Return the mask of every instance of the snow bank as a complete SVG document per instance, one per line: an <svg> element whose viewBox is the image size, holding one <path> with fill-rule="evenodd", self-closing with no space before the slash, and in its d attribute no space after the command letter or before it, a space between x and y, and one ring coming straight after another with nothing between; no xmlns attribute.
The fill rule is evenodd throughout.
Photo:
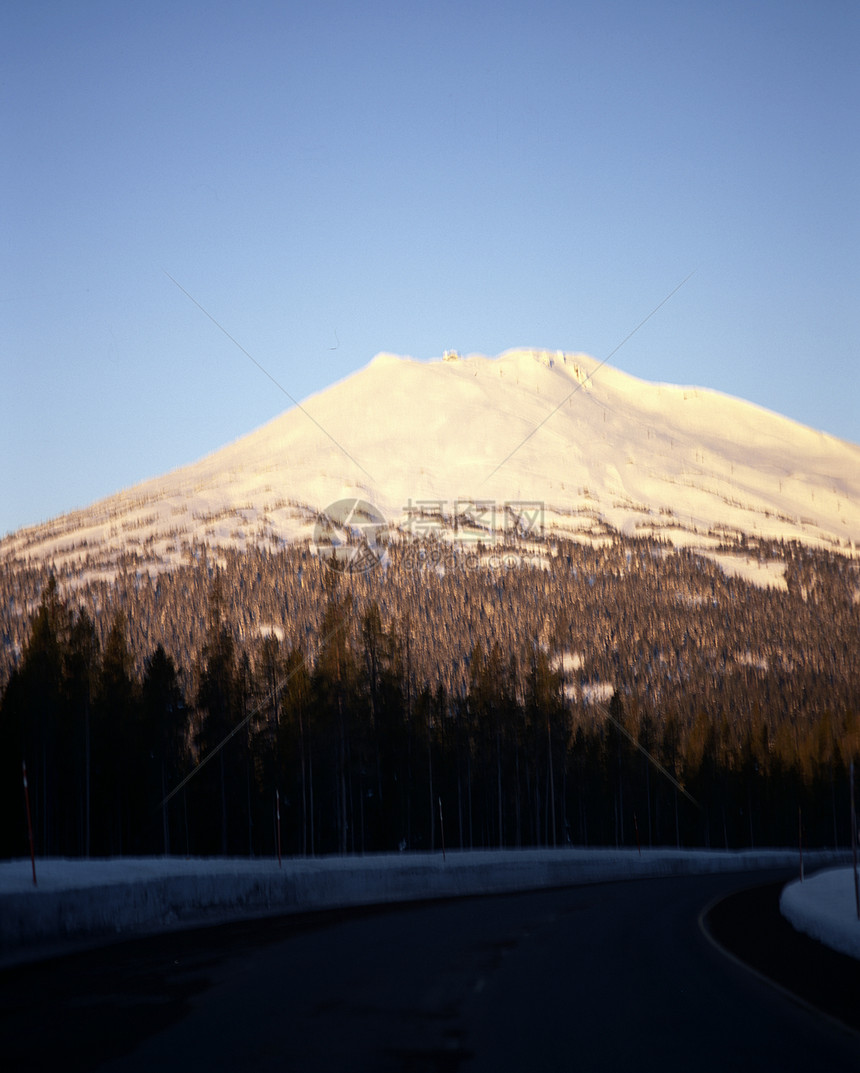
<svg viewBox="0 0 860 1073"><path fill-rule="evenodd" d="M801 883L798 879L785 887L780 898L780 911L796 929L847 955L860 959L860 922L857 915L853 868L826 869Z"/></svg>
<svg viewBox="0 0 860 1073"><path fill-rule="evenodd" d="M0 862L0 964L31 959L68 941L157 931L236 918L467 895L501 893L631 878L738 871L795 866L796 854L790 851L705 852L661 849L648 851L570 848L554 850L486 851L353 857L285 859L281 868L276 860L151 858L96 860L38 859L38 887L33 887L30 860ZM806 857L811 868L844 860L844 855L823 852Z"/></svg>

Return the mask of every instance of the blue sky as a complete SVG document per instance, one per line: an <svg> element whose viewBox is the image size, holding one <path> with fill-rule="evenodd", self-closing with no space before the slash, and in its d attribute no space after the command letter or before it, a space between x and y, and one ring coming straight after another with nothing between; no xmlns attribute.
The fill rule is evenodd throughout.
<svg viewBox="0 0 860 1073"><path fill-rule="evenodd" d="M80 506L195 459L251 431L291 403L168 277L173 277L297 400L351 374L383 349L431 360L448 348L494 354L521 344L585 352L604 359L687 275L690 279L609 361L644 379L706 386L740 396L854 442L860 442L858 297L860 293L860 142L858 138L860 7L852 1L766 2L445 3L108 3L11 0L0 15L2 159L0 534Z"/></svg>

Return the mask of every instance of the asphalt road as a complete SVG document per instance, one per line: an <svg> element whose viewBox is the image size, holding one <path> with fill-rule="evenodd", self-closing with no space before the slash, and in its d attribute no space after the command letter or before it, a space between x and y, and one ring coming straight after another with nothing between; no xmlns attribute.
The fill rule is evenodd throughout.
<svg viewBox="0 0 860 1073"><path fill-rule="evenodd" d="M0 1065L4 1070L219 1071L438 1071L534 1073L541 1070L827 1071L860 1069L860 1036L797 1003L721 953L699 929L700 910L715 898L770 878L759 875L675 878L595 885L556 891L262 921L137 940L0 973Z"/></svg>

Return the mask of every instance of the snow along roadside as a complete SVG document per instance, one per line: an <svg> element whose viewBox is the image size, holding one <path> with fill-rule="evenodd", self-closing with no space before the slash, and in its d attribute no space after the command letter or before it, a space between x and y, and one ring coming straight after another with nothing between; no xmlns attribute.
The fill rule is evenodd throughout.
<svg viewBox="0 0 860 1073"><path fill-rule="evenodd" d="M30 860L0 861L0 966L30 960L72 942L155 932L246 917L457 896L511 892L622 879L794 867L798 854L784 850L740 851L627 850L566 848L554 850L457 851L446 854L412 854L284 860L281 868L275 859L120 858L107 860L42 859L36 862L38 886L33 887ZM821 851L804 855L808 868L844 862L846 854Z"/></svg>
<svg viewBox="0 0 860 1073"><path fill-rule="evenodd" d="M827 869L802 882L796 880L784 887L780 899L780 911L794 928L822 942L833 949L860 960L860 922L857 915L853 867Z"/></svg>

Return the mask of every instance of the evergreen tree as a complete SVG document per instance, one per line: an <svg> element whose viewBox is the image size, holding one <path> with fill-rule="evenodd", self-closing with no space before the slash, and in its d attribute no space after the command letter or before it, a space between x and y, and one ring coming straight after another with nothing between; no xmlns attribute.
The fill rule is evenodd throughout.
<svg viewBox="0 0 860 1073"><path fill-rule="evenodd" d="M332 587L323 617L321 632L321 645L313 676L313 687L315 715L325 748L332 758L331 771L334 783L329 788L335 804L332 833L337 851L342 854L355 847L351 769L351 725L356 699L357 672L349 641L352 598L339 599Z"/></svg>
<svg viewBox="0 0 860 1073"><path fill-rule="evenodd" d="M367 714L361 728L362 753L361 758L361 800L367 802L366 817L368 848L392 850L406 834L406 818L403 812L403 780L407 778L406 760L408 751L406 736L403 657L399 640L393 628L386 630L383 626L378 605L372 601L361 620L363 661L360 685L364 702L361 707ZM410 794L414 787L405 787Z"/></svg>
<svg viewBox="0 0 860 1073"><path fill-rule="evenodd" d="M162 852L167 855L171 852L171 826L169 820L169 804L165 802L166 796L180 777L187 758L188 716L177 670L173 660L160 643L146 661L141 691L142 699L144 747L155 758L155 779L149 783L148 806L161 802L162 830Z"/></svg>
<svg viewBox="0 0 860 1073"><path fill-rule="evenodd" d="M19 666L11 677L4 694L2 709L3 741L3 783L9 793L8 809L13 824L8 832L8 844L19 849L26 847L26 829L23 806L22 763L26 762L37 853L58 854L64 851L63 838L68 757L60 749L60 737L67 711L64 701L63 655L68 633L68 610L60 598L56 581L52 574L43 592Z"/></svg>
<svg viewBox="0 0 860 1073"><path fill-rule="evenodd" d="M125 615L116 611L106 640L96 684L93 718L93 780L95 793L99 800L99 815L93 817L94 835L98 835L97 852L110 855L139 852L146 838L145 786L151 757L144 751L141 735L138 687L133 675L132 659L127 643Z"/></svg>
<svg viewBox="0 0 860 1073"><path fill-rule="evenodd" d="M300 802L300 850L303 855L314 855L316 851L314 770L315 754L315 729L311 721L311 678L304 655L298 648L292 648L284 661L284 683L281 695L283 717L278 727L276 768L277 774L276 785L281 788L296 784L295 796ZM298 759L297 784L289 779L288 772L294 768L293 757Z"/></svg>
<svg viewBox="0 0 860 1073"><path fill-rule="evenodd" d="M234 742L224 743L240 721L242 704L238 678L235 646L231 632L220 618L220 603L216 596L212 609L212 621L206 643L203 648L196 701L200 719L195 742L199 764L203 764L217 750L217 785L211 772L207 772L203 784L194 786L203 813L212 810L213 798L219 802L217 810L220 814L220 837L217 844L222 854L227 854L230 838L230 824L236 827L238 820L239 783L240 779L235 750L229 748ZM210 852L215 848L208 839L205 843Z"/></svg>
<svg viewBox="0 0 860 1073"><path fill-rule="evenodd" d="M78 817L79 833L75 841L75 851L90 857L92 826L92 746L93 724L92 702L101 668L101 654L95 625L85 610L79 610L72 624L64 662L66 699L69 709L71 738L69 746L75 760L77 809L69 809L70 814ZM73 852L70 844L65 851Z"/></svg>

